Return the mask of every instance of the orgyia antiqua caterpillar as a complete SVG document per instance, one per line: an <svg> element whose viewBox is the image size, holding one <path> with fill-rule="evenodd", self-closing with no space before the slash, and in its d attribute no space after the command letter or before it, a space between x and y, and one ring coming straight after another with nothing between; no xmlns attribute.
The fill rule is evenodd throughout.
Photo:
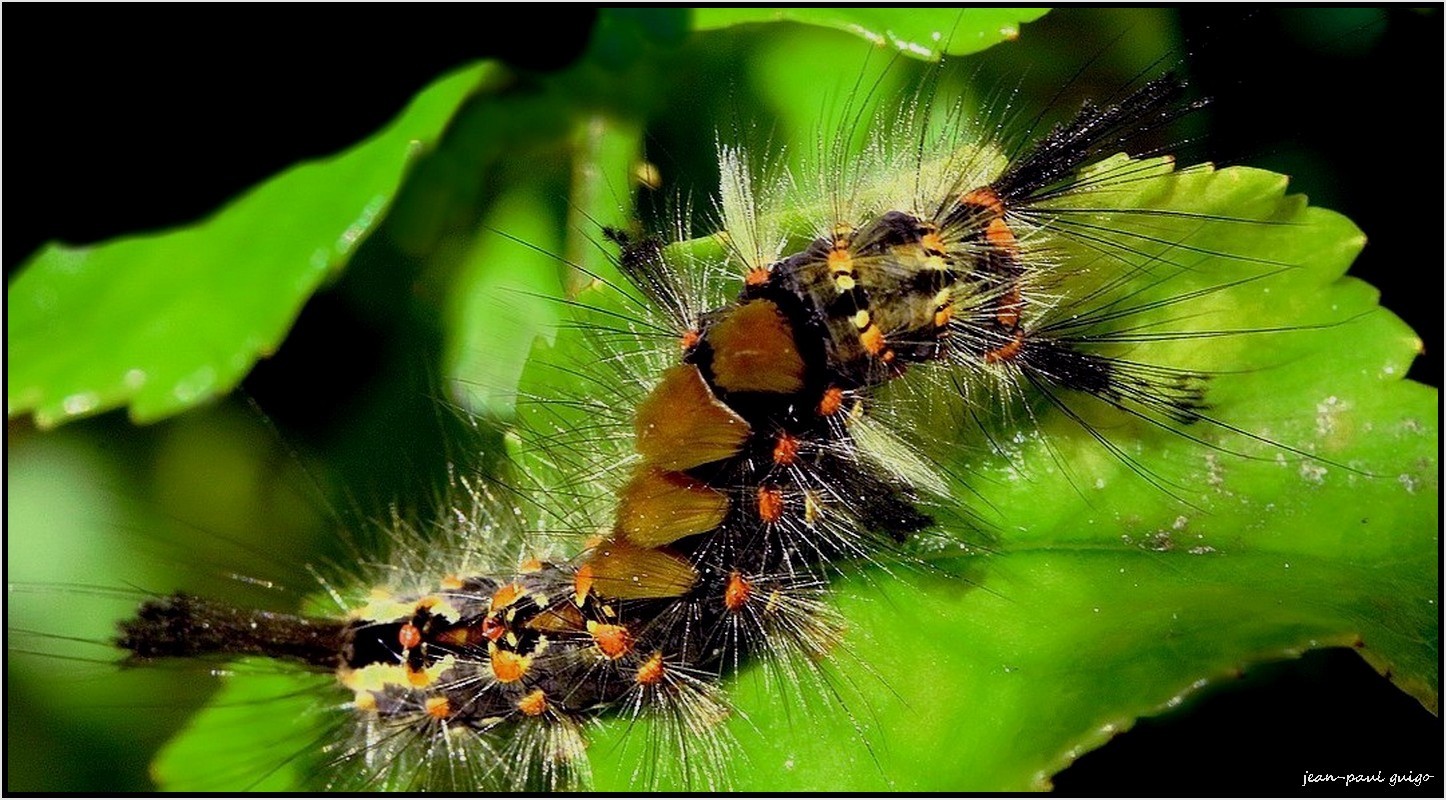
<svg viewBox="0 0 1446 800"><path fill-rule="evenodd" d="M577 770L580 746L597 753L613 732L592 726L589 705L665 712L646 759L629 758L601 783L632 778L638 761L682 761L700 786L723 778L720 730L741 741L758 787L816 783L831 762L736 685L745 713L726 720L715 674L759 647L794 646L781 665L783 698L876 682L901 695L913 732L889 708L825 705L817 747L868 757L870 746L908 752L908 737L939 737L943 728L976 766L985 748L965 745L990 698L1012 697L1021 678L1070 687L1083 667L1058 651L1032 661L1031 647L1092 646L1125 620L1166 639L1199 637L1211 619L1190 589L1253 606L1215 555L1249 563L1253 543L1285 535L1220 522L1272 511L1236 486L1253 472L1323 487L1373 469L1342 454L1353 400L1335 391L1314 401L1302 432L1299 412L1245 415L1262 375L1309 382L1310 331L1356 323L1351 311L1303 306L1292 239L1321 220L1247 172L1170 171L1168 163L1108 160L1076 179L1076 168L1108 157L1114 118L1141 129L1177 105L1168 79L1044 137L1043 156L992 144L994 128L961 129L977 112L921 100L890 121L848 105L817 155L823 180L750 168L725 150L722 208L729 239L670 248L624 233L623 272L669 277L711 268L710 294L632 291L616 276L578 298L591 345L569 353L565 326L552 359L539 359L517 400L538 452L565 478L470 482L490 511L479 517L462 504L428 551L401 544L384 558L391 592L327 636L342 636L352 696L335 720L371 712L387 723L289 746L298 760L340 761L342 783L389 778L397 785L546 785ZM132 623L132 649L200 648L194 619L232 628L228 652L265 651L294 632L246 644L254 618L177 599L151 605L179 622L180 639L168 644L154 623ZM897 544L925 522L912 495L933 488L957 500L955 533L982 546L960 551L957 538L931 537L932 548ZM878 752L865 771L899 785L951 785L936 764L909 777ZM496 531L517 525L533 528L527 547L567 565L531 569ZM848 630L831 625L822 592L839 569L853 578L842 594ZM1066 636L1007 646L1042 623L1081 626L1082 643ZM629 476L598 476L597 463L612 454L643 464ZM623 297L688 301L675 319ZM470 748L440 732L452 726L489 729ZM681 339L687 357L659 357L649 338ZM1047 771L1058 748L1043 734L1031 742ZM597 531L604 540L575 562L577 534ZM902 375L901 365L948 360L952 369ZM1206 658L1173 662L1209 672L1222 663ZM1312 628L1295 609L1272 622ZM1135 485L1127 497L1096 495L1118 483ZM1282 488L1294 515L1313 513ZM495 511L528 504L517 522ZM1248 656L1280 645L1263 635ZM1167 579L1188 566L1188 587ZM637 428L637 444L610 434ZM954 96L935 86L922 99Z"/></svg>

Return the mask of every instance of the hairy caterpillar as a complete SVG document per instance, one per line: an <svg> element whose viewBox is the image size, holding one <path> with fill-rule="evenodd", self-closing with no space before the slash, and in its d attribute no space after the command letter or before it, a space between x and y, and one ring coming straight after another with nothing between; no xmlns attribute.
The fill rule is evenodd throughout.
<svg viewBox="0 0 1446 800"><path fill-rule="evenodd" d="M1116 441L1126 440L1125 434L1119 434L1118 431L1109 431L1109 440ZM605 515L601 510L593 513L599 515ZM999 314L994 314L997 319ZM1164 491L1168 494L1168 489Z"/></svg>

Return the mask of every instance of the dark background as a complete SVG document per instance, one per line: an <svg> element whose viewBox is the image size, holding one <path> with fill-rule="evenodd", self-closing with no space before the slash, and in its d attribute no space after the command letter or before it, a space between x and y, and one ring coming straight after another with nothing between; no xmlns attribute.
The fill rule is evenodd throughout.
<svg viewBox="0 0 1446 800"><path fill-rule="evenodd" d="M9 119L4 138L6 207L3 264L7 274L45 240L85 243L196 220L239 191L297 161L342 150L391 118L419 88L442 71L474 58L497 57L527 68L563 67L581 52L596 16L594 10L563 7L548 9L546 43L524 36L478 9L440 7L420 15L356 7L340 18L298 17L280 25L269 15L229 11L230 20L204 8L89 10L83 25L50 11L10 9L15 29L34 30L37 38L9 51L4 106ZM1190 75L1198 91L1213 99L1207 152L1217 161L1258 165L1293 175L1293 188L1357 221L1371 240L1352 272L1382 288L1383 304L1407 318L1427 345L1427 357L1419 360L1411 377L1439 386L1442 342L1441 14L1395 7L1352 14L1347 8L1324 24L1307 9L1288 10L1241 18L1241 13L1188 9L1179 12ZM1053 14L1038 23L1040 36L1055 23Z"/></svg>
<svg viewBox="0 0 1446 800"><path fill-rule="evenodd" d="M416 11L364 5L290 12L285 24L250 8L141 7L64 9L10 6L4 85L4 267L8 277L45 240L84 243L197 220L241 190L297 161L342 150L390 120L416 91L444 70L474 58L497 57L530 69L561 68L581 52L595 18L591 10L552 6L547 9L545 42L527 38L482 7L451 5ZM1442 336L1442 23L1439 11L1396 8L1320 19L1300 10L1226 16L1206 11L1180 12L1188 68L1197 89L1216 100L1208 113L1208 150L1217 161L1269 167L1296 176L1291 188L1354 219L1371 240L1352 272L1381 287L1384 304L1410 321L1427 346L1410 376L1439 386ZM1439 777L1422 789L1440 795L1442 724L1347 651L1329 651L1253 669L1240 682L1209 691L1172 714L1144 721L1056 777L1061 793L1250 794L1257 775L1278 776L1281 769L1434 771ZM1053 16L1025 29L1025 36L1068 35L1068 21ZM1328 784L1305 793L1342 793ZM1369 794L1408 793L1383 787ZM1268 793L1288 790L1271 781Z"/></svg>

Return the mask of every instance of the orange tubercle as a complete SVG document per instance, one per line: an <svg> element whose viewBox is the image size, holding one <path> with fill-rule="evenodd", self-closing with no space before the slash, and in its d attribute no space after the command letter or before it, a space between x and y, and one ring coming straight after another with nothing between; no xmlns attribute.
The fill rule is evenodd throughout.
<svg viewBox="0 0 1446 800"><path fill-rule="evenodd" d="M658 651L651 656L636 670L635 677L637 683L643 685L655 685L663 680L665 673L662 653Z"/></svg>
<svg viewBox="0 0 1446 800"><path fill-rule="evenodd" d="M513 603L523 595L523 590L521 586L515 583L511 583L502 587L495 592L491 599L491 610L496 610L507 607Z"/></svg>
<svg viewBox="0 0 1446 800"><path fill-rule="evenodd" d="M758 515L765 522L771 523L779 521L782 517L785 503L782 491L775 487L760 487L758 491Z"/></svg>
<svg viewBox="0 0 1446 800"><path fill-rule="evenodd" d="M631 651L634 643L633 637L625 626L613 624L602 624L594 623L587 626L598 648L608 659L617 660Z"/></svg>
<svg viewBox="0 0 1446 800"><path fill-rule="evenodd" d="M409 622L401 626L398 633L398 640L400 645L405 649L410 649L418 646L421 642L421 632L416 626Z"/></svg>
<svg viewBox="0 0 1446 800"><path fill-rule="evenodd" d="M750 286L757 286L762 285L768 282L771 273L767 267L755 267L747 272L745 276L745 283Z"/></svg>
<svg viewBox="0 0 1446 800"><path fill-rule="evenodd" d="M491 655L490 665L493 673L497 680L502 683L512 683L520 680L527 671L530 664L530 658L508 651L497 649Z"/></svg>
<svg viewBox="0 0 1446 800"><path fill-rule="evenodd" d="M779 435L774 448L772 456L774 463L783 466L791 464L797 457L799 446L799 439L785 432Z"/></svg>
<svg viewBox="0 0 1446 800"><path fill-rule="evenodd" d="M941 255L945 253L945 246L943 241L937 232L930 232L923 235L920 240L920 243L927 253Z"/></svg>
<svg viewBox="0 0 1446 800"><path fill-rule="evenodd" d="M730 574L724 593L724 605L727 610L735 612L742 608L748 602L752 589L752 584L742 577L739 572L735 571Z"/></svg>
<svg viewBox="0 0 1446 800"><path fill-rule="evenodd" d="M837 387L831 387L825 390L819 404L818 411L823 416L830 416L836 413L842 408L843 400L843 390Z"/></svg>
<svg viewBox="0 0 1446 800"><path fill-rule="evenodd" d="M451 715L451 709L449 700L444 696L429 697L425 702L425 707L427 714L437 719L445 719Z"/></svg>
<svg viewBox="0 0 1446 800"><path fill-rule="evenodd" d="M684 351L688 351L694 348L701 340L701 333L695 329L690 329L682 334L679 340L680 349Z"/></svg>
<svg viewBox="0 0 1446 800"><path fill-rule="evenodd" d="M548 706L545 693L540 689L536 689L519 700L516 705L519 711L528 716L539 716L545 712Z"/></svg>

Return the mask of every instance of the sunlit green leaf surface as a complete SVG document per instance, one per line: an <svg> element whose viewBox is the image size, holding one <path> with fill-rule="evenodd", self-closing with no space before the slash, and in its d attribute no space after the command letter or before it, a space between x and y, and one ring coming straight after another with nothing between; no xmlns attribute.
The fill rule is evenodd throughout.
<svg viewBox="0 0 1446 800"><path fill-rule="evenodd" d="M414 158L437 140L462 101L476 89L486 69L476 66L447 77L420 94L399 118L371 139L337 156L299 165L258 186L197 225L90 246L49 245L26 264L7 292L8 415L31 412L42 427L120 406L129 406L134 420L150 422L229 391L258 359L274 352L310 294L341 266L382 218Z"/></svg>
<svg viewBox="0 0 1446 800"><path fill-rule="evenodd" d="M1019 36L1019 24L1036 19L1046 13L1044 8L913 8L749 8L702 8L694 10L694 27L701 31L743 24L788 21L844 30L879 45L887 45L913 57L934 60L943 55L965 55Z"/></svg>

